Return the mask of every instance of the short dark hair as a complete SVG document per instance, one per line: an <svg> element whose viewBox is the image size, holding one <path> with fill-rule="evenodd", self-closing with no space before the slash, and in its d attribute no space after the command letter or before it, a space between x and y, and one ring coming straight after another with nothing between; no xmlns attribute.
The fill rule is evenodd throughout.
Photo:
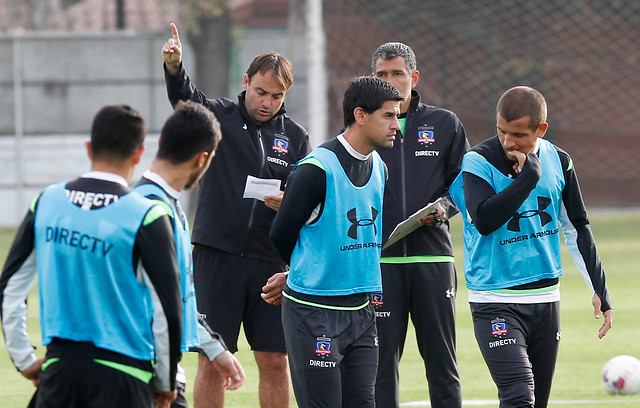
<svg viewBox="0 0 640 408"><path fill-rule="evenodd" d="M221 132L220 125L213 112L201 104L193 101L180 101L176 106L174 113L167 119L161 131L158 151L156 157L170 162L175 165L186 162L201 152L211 153L217 146L221 138Z"/></svg>
<svg viewBox="0 0 640 408"><path fill-rule="evenodd" d="M362 76L351 81L344 95L343 105L344 127L346 128L355 122L354 111L357 107L361 107L366 113L372 113L382 107L385 102L390 100L403 102L404 98L400 91L388 82L381 79L369 76Z"/></svg>
<svg viewBox="0 0 640 408"><path fill-rule="evenodd" d="M139 147L143 145L146 132L146 127L144 119L139 112L127 105L123 104L118 104L114 105L107 105L100 109L93 119L91 130L91 151L93 160L98 160L107 158L120 159L125 159L131 157Z"/></svg>
<svg viewBox="0 0 640 408"><path fill-rule="evenodd" d="M275 52L261 54L255 57L246 72L250 82L254 75L259 72L263 75L270 70L272 70L274 78L286 91L293 85L293 69L290 60L283 56Z"/></svg>
<svg viewBox="0 0 640 408"><path fill-rule="evenodd" d="M541 93L531 87L525 86L518 86L510 89L503 93L497 104L496 113L508 122L527 116L530 118L530 127L534 130L538 129L540 125L546 122L547 118L547 105L545 99Z"/></svg>
<svg viewBox="0 0 640 408"><path fill-rule="evenodd" d="M372 73L375 73L375 67L378 59L389 60L398 56L402 57L405 61L408 70L410 74L413 74L417 69L416 57L412 49L404 43L398 42L388 42L382 45L373 53L371 64Z"/></svg>

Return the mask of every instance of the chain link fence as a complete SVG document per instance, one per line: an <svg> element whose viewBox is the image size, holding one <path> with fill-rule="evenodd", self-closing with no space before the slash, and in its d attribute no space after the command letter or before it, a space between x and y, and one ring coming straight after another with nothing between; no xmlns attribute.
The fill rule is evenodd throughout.
<svg viewBox="0 0 640 408"><path fill-rule="evenodd" d="M591 207L640 207L640 162L635 158L640 145L640 0L473 0L323 0L322 5L326 44L327 92L329 115L328 134L335 135L342 127L342 96L348 82L356 76L370 74L371 55L380 44L389 41L403 41L415 50L421 75L417 88L424 102L452 110L461 118L471 144L475 144L495 134L495 105L502 92L515 85L529 85L541 91L546 97L549 107L549 130L546 137L569 152L574 159L587 205ZM236 0L230 2L236 37L253 29L254 35L264 37L263 51L276 46L275 36L304 37L306 8L312 0ZM148 10L147 29L166 29L159 0L129 0L126 5ZM306 47L293 47L289 53L295 67L297 89L308 80L304 75L311 44L308 40ZM12 99L10 67L5 66L4 75L0 82L7 114L0 122L0 130L10 127ZM295 109L308 111L308 117L315 115L313 103L307 103L292 93L287 100L290 113L303 124L307 118ZM24 2L0 0L0 15L17 20ZM112 15L115 2L111 0L90 0L92 15ZM101 29L113 29L111 20L105 20ZM243 66L234 68L241 74L245 71ZM6 55L12 55L11 49L4 48ZM158 101L167 97L159 92ZM68 20L75 16L70 8ZM174 12L181 6L176 2ZM88 73L92 68L82 67Z"/></svg>
<svg viewBox="0 0 640 408"><path fill-rule="evenodd" d="M549 130L546 137L570 153L575 162L587 206L640 206L640 162L636 158L640 145L640 2L636 0L587 1L579 0L520 1L512 0L449 0L445 1L325 0L323 12L327 41L327 63L330 81L329 100L331 123L329 127L334 134L341 128L341 99L347 82L355 76L370 74L371 55L380 44L389 41L401 41L412 47L416 55L421 76L417 89L425 103L441 106L456 112L464 124L470 143L475 144L495 134L495 106L502 92L515 85L533 86L544 94L549 106Z"/></svg>

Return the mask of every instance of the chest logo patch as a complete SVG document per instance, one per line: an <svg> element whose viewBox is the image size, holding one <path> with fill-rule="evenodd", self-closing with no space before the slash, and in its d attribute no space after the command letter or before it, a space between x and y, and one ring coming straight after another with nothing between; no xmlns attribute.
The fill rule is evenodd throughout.
<svg viewBox="0 0 640 408"><path fill-rule="evenodd" d="M435 136L434 127L432 126L422 126L418 128L418 143L422 144L426 146L433 144L435 141Z"/></svg>
<svg viewBox="0 0 640 408"><path fill-rule="evenodd" d="M278 137L277 136L274 140L272 147L272 150L276 151L279 154L284 154L288 153L288 140Z"/></svg>

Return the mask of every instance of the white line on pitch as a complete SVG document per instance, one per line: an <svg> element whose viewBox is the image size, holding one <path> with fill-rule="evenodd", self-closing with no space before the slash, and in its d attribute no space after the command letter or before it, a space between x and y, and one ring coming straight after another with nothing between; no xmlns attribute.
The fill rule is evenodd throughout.
<svg viewBox="0 0 640 408"><path fill-rule="evenodd" d="M640 400L627 400L623 401L607 400L557 400L549 402L549 405L598 405L605 404L609 405L618 404L636 404L640 403ZM462 406L497 406L500 402L497 400L464 400ZM431 406L429 401L414 401L412 402L401 403L400 406L407 407L427 407Z"/></svg>

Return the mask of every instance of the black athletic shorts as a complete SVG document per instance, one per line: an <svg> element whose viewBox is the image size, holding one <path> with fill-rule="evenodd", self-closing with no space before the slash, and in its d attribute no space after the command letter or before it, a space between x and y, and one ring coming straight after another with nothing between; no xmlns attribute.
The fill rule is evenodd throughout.
<svg viewBox="0 0 640 408"><path fill-rule="evenodd" d="M35 400L35 408L101 408L114 407L151 408L154 404L153 388L150 382L152 375L151 363L131 359L120 354L96 348L92 343L63 341L54 340L55 344L50 345L47 352L46 361L39 376L40 381Z"/></svg>
<svg viewBox="0 0 640 408"><path fill-rule="evenodd" d="M266 303L261 297L262 288L273 274L288 270L287 264L281 263L274 263L233 254L210 247L196 244L193 251L194 275L198 310L212 329L221 335L229 350L234 353L238 350L237 341L241 324L243 325L246 338L253 351L286 352L281 321L281 306Z"/></svg>
<svg viewBox="0 0 640 408"><path fill-rule="evenodd" d="M297 303L285 297L283 301L283 325L285 330L292 381L297 403L300 408L355 408L373 408L375 404L374 388L378 361L378 344L374 310L370 304L358 310L334 310Z"/></svg>

